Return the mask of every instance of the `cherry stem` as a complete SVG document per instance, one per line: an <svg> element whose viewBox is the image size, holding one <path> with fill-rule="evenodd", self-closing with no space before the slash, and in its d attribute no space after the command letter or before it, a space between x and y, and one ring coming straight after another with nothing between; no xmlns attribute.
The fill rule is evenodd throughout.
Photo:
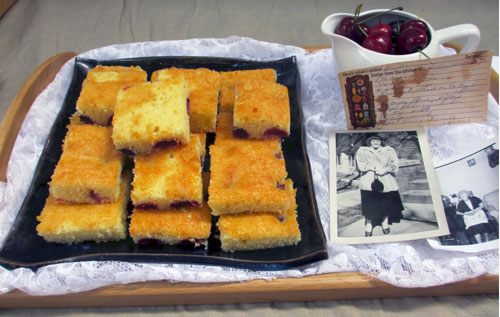
<svg viewBox="0 0 500 317"><path fill-rule="evenodd" d="M354 19L356 23L356 25L360 31L360 32L364 34L364 36L368 36L366 32L364 31L360 25L361 24L357 21L359 17L359 15L362 9L363 4L360 4L356 7L354 15Z"/></svg>
<svg viewBox="0 0 500 317"><path fill-rule="evenodd" d="M419 48L418 52L423 55L428 59L430 59L430 57L425 53L421 50Z"/></svg>
<svg viewBox="0 0 500 317"><path fill-rule="evenodd" d="M358 29L365 35L363 36L368 36L368 35L363 29L360 24L357 24Z"/></svg>
<svg viewBox="0 0 500 317"><path fill-rule="evenodd" d="M358 18L362 8L363 4L360 4L356 7L354 15L354 19L357 21Z"/></svg>
<svg viewBox="0 0 500 317"><path fill-rule="evenodd" d="M367 21L377 17L382 16L392 11L397 10L402 11L403 9L403 7L398 7L382 12L373 16L371 16L363 20L357 22L359 23L363 23Z"/></svg>

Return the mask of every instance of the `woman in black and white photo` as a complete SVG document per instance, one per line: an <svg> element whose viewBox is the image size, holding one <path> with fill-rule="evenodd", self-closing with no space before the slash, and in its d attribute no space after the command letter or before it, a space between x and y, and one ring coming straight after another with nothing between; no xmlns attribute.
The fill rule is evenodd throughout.
<svg viewBox="0 0 500 317"><path fill-rule="evenodd" d="M399 188L395 176L399 169L399 161L395 150L390 146L384 144L382 138L377 135L372 135L366 141L366 146L361 146L356 153L356 160L357 166L361 174L359 187L361 192L361 200L362 214L365 218L365 237L372 236L373 228L380 225L384 234L390 234L390 226L395 222L399 223L402 217L403 205L399 192Z"/></svg>
<svg viewBox="0 0 500 317"><path fill-rule="evenodd" d="M442 195L441 197L447 220L448 226L450 232L449 235L443 237L443 240L449 242L451 237L454 244L458 244L461 245L465 244L469 244L469 239L465 231L465 225L463 219L463 215L457 212L457 207L458 199L454 193L451 198L446 195Z"/></svg>
<svg viewBox="0 0 500 317"><path fill-rule="evenodd" d="M474 196L471 196L468 191L462 190L457 193L460 200L457 206L457 214L463 216L463 218L467 232L474 237L477 243L485 242L489 241L489 233L492 229L490 223L488 215L482 200Z"/></svg>

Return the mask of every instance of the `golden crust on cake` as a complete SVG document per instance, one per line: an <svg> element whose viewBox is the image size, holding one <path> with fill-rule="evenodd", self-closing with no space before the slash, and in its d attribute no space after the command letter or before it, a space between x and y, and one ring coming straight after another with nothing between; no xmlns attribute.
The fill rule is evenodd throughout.
<svg viewBox="0 0 500 317"><path fill-rule="evenodd" d="M155 239L168 244L176 244L184 240L199 239L208 239L211 228L211 214L208 205L204 204L199 208L185 208L177 210L159 210L155 211L135 209L132 214L129 229L130 235L136 243L140 242L144 239Z"/></svg>
<svg viewBox="0 0 500 317"><path fill-rule="evenodd" d="M209 195L209 203L214 215L264 211L268 212L279 213L285 212L290 206L291 202L295 200L295 193L291 179L286 179L287 175L283 155L279 141L263 141L231 140L219 141L210 147L211 163L211 177L208 191Z"/></svg>
<svg viewBox="0 0 500 317"><path fill-rule="evenodd" d="M272 138L281 138L288 137L290 133L290 107L287 87L280 84L267 81L238 81L235 87L235 99L233 123L235 135L242 137L255 139Z"/></svg>
<svg viewBox="0 0 500 317"><path fill-rule="evenodd" d="M76 105L77 113L82 116L86 117L95 123L106 126L109 125L110 119L113 115L117 94L121 88L138 83L146 82L147 77L147 73L138 66L131 67L115 66L103 66L99 65L88 72L87 76L83 83L81 92Z"/></svg>
<svg viewBox="0 0 500 317"><path fill-rule="evenodd" d="M69 125L67 134L63 143L63 152L60 159L55 168L50 184L50 193L58 203L102 203L115 201L118 197L120 190L120 179L124 157L114 149L111 139L111 128L89 125Z"/></svg>
<svg viewBox="0 0 500 317"><path fill-rule="evenodd" d="M68 244L89 241L94 241L99 242L120 240L126 238L126 208L128 200L128 179L126 178L121 182L119 198L114 203L100 204L57 204L53 196L49 196L41 213L37 218L39 222L36 229L39 235L49 242L68 243Z"/></svg>
<svg viewBox="0 0 500 317"><path fill-rule="evenodd" d="M56 198L59 203L105 203L114 201L118 198L120 177L122 166L122 162L116 161L104 162L100 160L89 158L80 158L63 155L56 167L50 185L50 192Z"/></svg>
<svg viewBox="0 0 500 317"><path fill-rule="evenodd" d="M156 71L152 74L152 82L171 79L182 78L186 81L189 93L190 107L190 112L189 119L191 132L215 132L217 111L220 86L220 76L218 72L210 70L206 68L186 69L177 68L173 67Z"/></svg>
<svg viewBox="0 0 500 317"><path fill-rule="evenodd" d="M202 146L199 134L193 134L189 144L174 148L164 150L148 155L140 155L135 157L135 162L133 188L131 195L134 206L141 209L160 209L176 208L184 206L201 206L203 195L202 189L201 166L200 158L202 154Z"/></svg>
<svg viewBox="0 0 500 317"><path fill-rule="evenodd" d="M74 156L83 157L89 157L99 159L105 161L110 161L116 159L122 160L122 154L115 150L111 137L112 132L112 128L84 124L82 125L75 125L71 124L67 126L68 131L64 140L62 148L64 153Z"/></svg>
<svg viewBox="0 0 500 317"><path fill-rule="evenodd" d="M284 213L278 216L272 213L252 213L233 215L220 215L217 225L220 231L221 248L225 251L251 250L271 248L284 246L295 245L302 239L297 220L296 206L294 204Z"/></svg>
<svg viewBox="0 0 500 317"><path fill-rule="evenodd" d="M234 95L235 82L242 80L262 80L267 81L276 82L277 78L276 71L273 69L258 69L256 70L245 70L237 71L221 72L221 84L219 100L219 106L220 104L219 112L232 112L233 110L235 96Z"/></svg>
<svg viewBox="0 0 500 317"><path fill-rule="evenodd" d="M218 113L215 143L216 145L220 142L226 143L229 142L235 142L242 145L250 143L261 144L280 144L280 141L276 139L244 139L235 137L233 133L234 128L233 125L233 113L226 112Z"/></svg>
<svg viewBox="0 0 500 317"><path fill-rule="evenodd" d="M154 149L160 149L165 146L169 146L189 143L190 132L187 105L188 93L184 79L172 79L152 83L150 82L132 86L127 89L122 89L118 94L113 121L113 130L112 139L117 149L143 155L148 154Z"/></svg>

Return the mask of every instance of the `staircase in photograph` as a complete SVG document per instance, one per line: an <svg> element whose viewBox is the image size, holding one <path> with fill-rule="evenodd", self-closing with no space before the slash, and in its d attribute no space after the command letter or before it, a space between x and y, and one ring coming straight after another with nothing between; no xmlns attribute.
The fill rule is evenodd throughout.
<svg viewBox="0 0 500 317"><path fill-rule="evenodd" d="M419 169L416 174L416 178L410 181L410 189L407 191L401 194L402 201L405 208L403 212L403 217L406 219L411 219L415 220L437 222L432 201L431 194L425 171L424 169Z"/></svg>

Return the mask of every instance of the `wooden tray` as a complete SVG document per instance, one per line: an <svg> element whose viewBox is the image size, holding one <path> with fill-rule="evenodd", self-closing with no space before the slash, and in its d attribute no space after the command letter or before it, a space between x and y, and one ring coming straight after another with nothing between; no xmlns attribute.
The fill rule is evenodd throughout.
<svg viewBox="0 0 500 317"><path fill-rule="evenodd" d="M435 287L421 288L400 288L360 273L345 272L317 275L301 278L282 278L270 281L259 280L230 283L186 283L148 282L107 286L95 290L72 294L52 296L32 296L17 290L0 296L0 307L77 307L100 306L143 306L177 304L204 304L270 302L289 301L316 301L325 300L425 296L463 295L470 294L491 294L498 293L499 279L497 275L486 275L464 281ZM65 52L52 57L40 65L25 82L10 106L0 126L0 181L6 181L6 173L8 161L16 138L25 116L38 94L51 82L64 63L75 55L73 52ZM498 103L498 74L492 70L491 91ZM310 50L327 48L326 47L305 47Z"/></svg>

